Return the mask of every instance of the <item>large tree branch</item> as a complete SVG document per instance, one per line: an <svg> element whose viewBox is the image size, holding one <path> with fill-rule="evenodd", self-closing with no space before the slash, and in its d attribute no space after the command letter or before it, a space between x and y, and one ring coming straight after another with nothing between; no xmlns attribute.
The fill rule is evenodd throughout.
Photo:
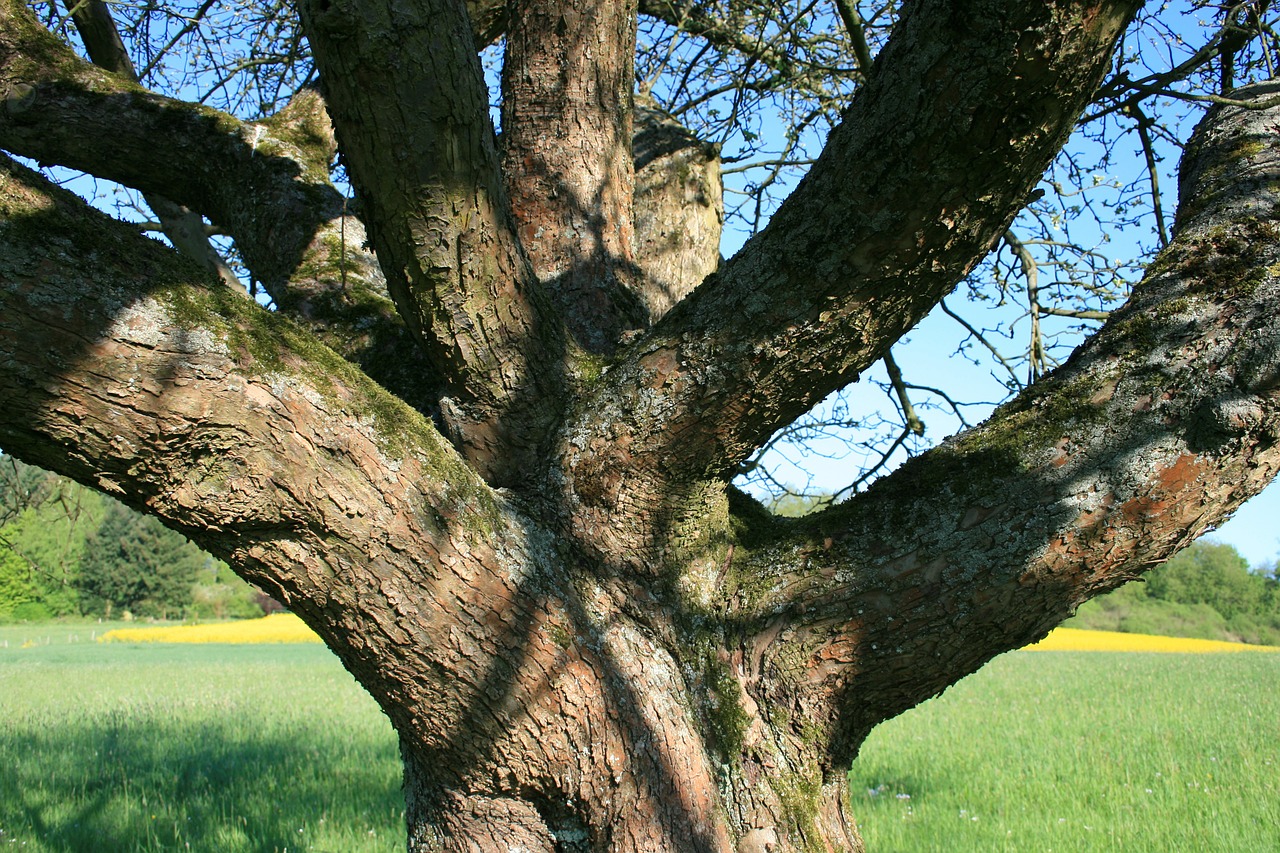
<svg viewBox="0 0 1280 853"><path fill-rule="evenodd" d="M636 264L644 274L638 278L636 293L643 302L650 320L656 322L718 267L724 211L719 148L698 139L690 131L642 99L636 102L632 147L635 173L635 200L634 207Z"/></svg>
<svg viewBox="0 0 1280 853"><path fill-rule="evenodd" d="M1138 3L1134 0L1093 3L1071 0L1048 3L957 3L922 0L907 9L883 55L883 66L858 96L811 171L764 231L676 308L611 373L591 408L597 423L607 423L619 457L600 470L629 470L638 480L725 477L769 435L874 363L978 262L1025 202L1109 64L1111 50Z"/></svg>
<svg viewBox="0 0 1280 853"><path fill-rule="evenodd" d="M532 452L559 402L563 371L563 334L520 249L501 180L486 91L464 3L445 0L400 3L338 1L300 3L300 10L347 167L362 203L362 215L394 299L411 330L419 337L454 401L444 412L473 463L499 481L518 476L522 451Z"/></svg>
<svg viewBox="0 0 1280 853"><path fill-rule="evenodd" d="M684 690L684 672L652 636L621 619L609 594L573 583L552 537L486 485L425 420L290 322L262 309L245 296L203 283L196 265L101 214L6 158L0 165L0 397L0 445L13 455L110 492L183 532L286 603L313 627L380 702L396 726L412 781L406 793L412 827L425 818L463 834L492 832L483 812L451 813L451 805L471 795L479 805L563 796L586 801L605 775L620 787L592 817L592 832L659 832L650 849L730 849L712 769L701 751L681 748L691 736L689 715L661 699ZM653 814L674 803L674 816L655 828ZM562 748L589 740L600 749Z"/></svg>
<svg viewBox="0 0 1280 853"><path fill-rule="evenodd" d="M483 684L488 659L440 652L450 625L483 634L483 613L517 620L529 602L515 588L537 563L526 555L504 563L492 558L496 547L518 555L526 533L517 519L424 419L292 323L259 307L248 296L202 282L198 267L4 158L0 171L0 392L6 404L0 416L0 444L9 453L113 494L181 531L290 606L315 628L376 697L398 696L401 732L418 731L435 712L463 720L459 688L447 686L449 669L465 683ZM459 598L432 600L433 590L453 585ZM413 636L400 624L412 610ZM423 719L405 720L416 705ZM429 656L432 665L406 661Z"/></svg>
<svg viewBox="0 0 1280 853"><path fill-rule="evenodd" d="M204 214L234 239L252 275L264 285L280 309L320 334L327 344L422 411L433 410L441 386L389 299L380 269L365 245L364 229L329 180L328 166L337 148L323 102L314 90L299 91L285 109L263 122L248 125L226 114L149 93L129 81L86 65L41 26L20 2L0 5L0 74L7 93L6 108L0 115L0 147L44 162L67 166L132 186L173 205L180 204ZM168 221L189 224L192 217L174 217Z"/></svg>
<svg viewBox="0 0 1280 853"><path fill-rule="evenodd" d="M1177 233L1125 305L1064 365L995 413L987 423L916 459L849 502L792 527L732 569L729 598L746 623L744 677L759 704L785 703L827 733L830 767L842 771L870 727L935 694L999 653L1039 639L1083 602L1141 574L1224 520L1245 500L1261 491L1280 471L1280 215L1271 189L1280 178L1280 150L1273 144L1280 107L1261 111L1226 107L1212 111L1196 133L1184 162ZM1239 96L1259 100L1280 91L1280 83L1240 89Z"/></svg>

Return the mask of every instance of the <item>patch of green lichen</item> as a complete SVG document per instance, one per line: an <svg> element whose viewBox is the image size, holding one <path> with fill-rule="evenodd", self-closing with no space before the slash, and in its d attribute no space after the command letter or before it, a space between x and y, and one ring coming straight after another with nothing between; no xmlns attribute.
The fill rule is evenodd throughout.
<svg viewBox="0 0 1280 853"><path fill-rule="evenodd" d="M1191 308L1191 300L1186 297L1175 297L1157 306L1157 313L1160 318L1164 319L1168 319L1176 317L1185 313Z"/></svg>
<svg viewBox="0 0 1280 853"><path fill-rule="evenodd" d="M776 537L780 525L785 524L775 516L760 502L748 494L732 486L727 489L728 510L734 538L740 546L748 548L760 547Z"/></svg>
<svg viewBox="0 0 1280 853"><path fill-rule="evenodd" d="M1088 374L1064 380L1044 379L996 411L986 427L963 434L952 446L967 458L981 453L996 460L1003 466L1014 460L1027 465L1026 450L1041 450L1067 433L1071 428L1095 422L1102 416L1104 399L1098 397L1103 382Z"/></svg>
<svg viewBox="0 0 1280 853"><path fill-rule="evenodd" d="M308 253L298 265L292 274L292 278L300 281L341 282L346 290L363 284L362 280L356 278L356 265L349 259L349 255L354 248L344 244L341 234L332 229L322 237L318 246Z"/></svg>
<svg viewBox="0 0 1280 853"><path fill-rule="evenodd" d="M1252 219L1229 228L1224 226L1212 229L1180 253L1177 260L1177 271L1183 277L1187 294L1222 300L1251 296L1272 273L1276 265L1263 265L1264 253L1280 239L1280 226L1271 221Z"/></svg>
<svg viewBox="0 0 1280 853"><path fill-rule="evenodd" d="M7 15L6 27L11 29L6 38L21 47L10 56L6 56L7 76L14 80L35 83L45 80L69 80L71 76L90 67L85 61L77 56L65 43L46 28L42 26L29 9L21 8L18 14Z"/></svg>
<svg viewBox="0 0 1280 853"><path fill-rule="evenodd" d="M1205 139L1197 133L1189 142L1183 154L1184 174L1187 173L1187 164L1199 164L1203 158L1204 162L1195 181L1195 191L1185 195L1179 204L1178 221L1190 221L1209 208L1236 184L1243 173L1239 162L1256 157L1268 148L1268 142L1260 136L1243 136L1235 141L1229 148L1210 148L1206 153L1204 145Z"/></svg>
<svg viewBox="0 0 1280 853"><path fill-rule="evenodd" d="M583 393L597 385L604 376L608 368L613 364L613 360L598 354L592 353L575 345L570 356L571 372L579 387L579 393Z"/></svg>
<svg viewBox="0 0 1280 853"><path fill-rule="evenodd" d="M1237 168L1239 161L1254 157L1264 152L1267 146L1262 140L1255 136L1244 136L1237 140L1230 148L1213 150L1209 153L1210 161L1202 168L1198 183L1203 186L1207 182L1212 188L1222 184L1230 171ZM1194 156L1201 156L1202 148L1196 144ZM1183 162L1190 162L1185 154Z"/></svg>
<svg viewBox="0 0 1280 853"><path fill-rule="evenodd" d="M741 685L727 664L714 653L709 651L702 656L703 664L702 675L706 690L704 709L711 740L727 762L734 763L740 756L750 722L750 718L743 706Z"/></svg>
<svg viewBox="0 0 1280 853"><path fill-rule="evenodd" d="M723 484L716 481L694 483L680 490L680 494L671 496L668 503L676 508L666 526L666 554L675 566L681 567L699 559L723 557L727 549L729 529L729 517L728 500Z"/></svg>
<svg viewBox="0 0 1280 853"><path fill-rule="evenodd" d="M562 625L554 622L550 627L549 634L551 639L556 645L562 649L568 649L572 646L573 638L569 631Z"/></svg>
<svg viewBox="0 0 1280 853"><path fill-rule="evenodd" d="M1146 266L1143 273L1143 278L1148 279L1162 275L1175 269L1179 261L1180 253L1176 245L1163 248Z"/></svg>
<svg viewBox="0 0 1280 853"><path fill-rule="evenodd" d="M318 292L285 293L277 301L283 310L306 316L315 335L327 346L354 363L376 381L421 411L431 406L433 385L424 357L415 344L389 297L362 275L359 265L349 257L350 246L344 246L338 233L329 233L322 238L321 245L300 263L293 275L295 281L322 283Z"/></svg>
<svg viewBox="0 0 1280 853"><path fill-rule="evenodd" d="M723 588L720 594L723 600L732 602L736 612L745 617L770 610L783 586L782 579L796 570L796 554L791 546L770 547L770 541L758 539L760 529L754 528L751 532L735 538L731 558L727 557ZM794 538L786 534L795 532L796 525L792 519L777 519L768 525L776 531L776 542L789 542ZM741 531L735 529L735 537Z"/></svg>
<svg viewBox="0 0 1280 853"><path fill-rule="evenodd" d="M45 178L16 163L5 165L14 175L14 189L6 187L0 216L13 244L28 242L36 246L46 246L54 252L99 267L113 268L119 259L135 257L140 265L162 267L171 263L176 270L182 267L161 244L149 240L135 249L136 234L123 233L103 214L85 208L82 202L49 183Z"/></svg>
<svg viewBox="0 0 1280 853"><path fill-rule="evenodd" d="M1263 140L1257 137L1245 137L1240 140L1230 150L1225 153L1224 157L1229 160L1239 160L1253 157L1264 152L1268 146Z"/></svg>
<svg viewBox="0 0 1280 853"><path fill-rule="evenodd" d="M299 148L285 141L266 136L254 142L251 131L248 139L243 140L252 147L255 157L274 157L290 161L299 167L302 180L307 184L326 183L330 179L326 160L319 160L314 157L314 152Z"/></svg>
<svg viewBox="0 0 1280 853"><path fill-rule="evenodd" d="M794 520L774 517L764 506L750 496L730 486L726 495L727 540L732 546L732 554L726 549L724 553L725 568L723 588L717 593L722 601L732 601L737 608L748 613L759 608L776 588L776 573L771 570L769 545L794 526Z"/></svg>
<svg viewBox="0 0 1280 853"><path fill-rule="evenodd" d="M807 776L781 769L767 778L778 799L790 826L801 837L793 842L793 847L811 853L820 853L824 848L818 822L819 805L822 794L821 776L816 771Z"/></svg>
<svg viewBox="0 0 1280 853"><path fill-rule="evenodd" d="M1126 344L1129 351L1134 352L1147 352L1158 343L1160 324L1155 316L1143 312L1134 312L1129 316L1117 323L1115 329L1115 336Z"/></svg>
<svg viewBox="0 0 1280 853"><path fill-rule="evenodd" d="M307 90L300 90L286 107L274 115L260 122L277 139L296 150L302 156L307 179L326 183L328 179L328 165L333 153L333 140L329 125L329 119L318 94ZM293 152L280 152L287 156L294 157Z"/></svg>
<svg viewBox="0 0 1280 853"><path fill-rule="evenodd" d="M288 320L225 288L203 288L181 285L151 293L163 303L176 325L187 328L205 328L222 337L231 350L251 359L259 373L277 373L294 376L356 417L371 420L383 451L396 458L413 451L432 457L434 462L442 462L442 441L422 415L376 385L350 363Z"/></svg>

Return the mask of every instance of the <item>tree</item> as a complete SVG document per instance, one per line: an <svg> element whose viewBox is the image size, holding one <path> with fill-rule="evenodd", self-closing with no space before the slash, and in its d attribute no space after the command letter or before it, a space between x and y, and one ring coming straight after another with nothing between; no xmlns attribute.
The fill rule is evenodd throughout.
<svg viewBox="0 0 1280 853"><path fill-rule="evenodd" d="M100 525L107 501L99 494L55 475L5 456L0 458L0 552L5 570L13 580L21 579L28 607L12 615L18 618L45 618L78 614L80 569L87 539ZM0 606L0 618L4 618L4 608Z"/></svg>
<svg viewBox="0 0 1280 853"><path fill-rule="evenodd" d="M90 608L98 610L108 618L123 611L164 619L182 615L184 608L192 603L192 587L206 559L199 549L179 534L162 526L155 518L141 515L116 502L110 502L99 529L89 538L78 584Z"/></svg>
<svg viewBox="0 0 1280 853"><path fill-rule="evenodd" d="M1266 593L1265 578L1251 574L1247 561L1231 546L1226 544L1197 542L1173 558L1150 578L1148 591L1151 597L1188 604L1206 603L1228 619L1241 615L1265 616Z"/></svg>
<svg viewBox="0 0 1280 853"><path fill-rule="evenodd" d="M200 250L178 253L103 215L16 161L3 167L0 243L0 444L10 453L106 491L193 539L306 619L382 706L401 738L410 849L780 850L861 848L843 790L847 765L872 727L944 689L997 654L1041 637L1084 601L1158 564L1262 488L1277 472L1280 236L1271 188L1279 170L1272 85L1191 94L1218 102L1186 149L1176 227L1126 302L1059 368L1033 345L1029 385L984 423L917 457L848 500L798 520L776 519L729 482L769 437L874 364L983 260L1027 203L1087 105L1111 117L1218 71L1227 89L1269 62L1267 3L1239 4L1185 64L1135 80L1116 49L1140 2L915 2L874 17L843 1L835 41L804 11L780 22L769 4L643 3L644 16L740 60L727 110L772 87L807 87L815 116L842 113L803 179L755 237L724 263L702 256L715 241L679 240L716 220L715 151L634 101L636 5L571 0L549 3L301 0L298 19L268 4L227 16L221 46L252 43L210 89L260 115L255 121L153 92L130 78L168 85L156 63L203 21L208 5L153 31L145 8L122 30L141 62L127 65L104 7L81 3L66 18L40 6L54 31L73 23L96 69L17 0L0 2L0 148L134 187L223 232L271 312L233 287ZM479 47L502 35L501 144L493 133ZM334 152L356 191L350 202L331 182ZM650 50L639 69L645 79L664 73ZM850 58L811 58L829 42Z"/></svg>
<svg viewBox="0 0 1280 853"><path fill-rule="evenodd" d="M178 534L100 494L57 475L4 456L0 460L0 590L0 618L40 619L94 612L100 615L127 610L150 616L190 615L199 618L252 618L263 614L255 599L259 592Z"/></svg>
<svg viewBox="0 0 1280 853"><path fill-rule="evenodd" d="M31 576L32 572L29 564L9 549L0 550L0 621L8 621L20 613L24 605L31 606L39 600L39 592Z"/></svg>

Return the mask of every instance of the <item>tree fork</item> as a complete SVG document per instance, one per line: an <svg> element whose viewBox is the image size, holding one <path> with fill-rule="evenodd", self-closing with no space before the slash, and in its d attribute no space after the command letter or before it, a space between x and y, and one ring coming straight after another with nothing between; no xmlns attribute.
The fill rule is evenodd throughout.
<svg viewBox="0 0 1280 853"><path fill-rule="evenodd" d="M566 391L568 366L562 321L553 311L520 246L501 176L487 96L465 6L460 0L421 0L389 6L337 0L299 4L328 106L369 235L400 315L419 341L446 391L440 410L452 440L491 483L511 485L529 470Z"/></svg>
<svg viewBox="0 0 1280 853"><path fill-rule="evenodd" d="M762 232L627 349L560 436L559 452L583 538L614 533L605 519L618 510L664 518L691 483L727 479L769 436L871 366L974 267L1024 204L1110 64L1111 52L1138 4L1133 0L1061 0L1009 9L982 3L919 2L908 7L882 54L883 69L859 91L812 169ZM587 447L600 447L587 467L574 464ZM655 544L641 537L630 544L637 553Z"/></svg>

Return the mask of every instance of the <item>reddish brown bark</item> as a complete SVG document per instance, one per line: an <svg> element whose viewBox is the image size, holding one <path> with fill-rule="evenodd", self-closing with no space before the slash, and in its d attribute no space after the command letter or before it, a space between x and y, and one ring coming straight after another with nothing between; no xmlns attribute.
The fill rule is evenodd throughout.
<svg viewBox="0 0 1280 853"><path fill-rule="evenodd" d="M509 170L514 209L502 186L461 3L381 6L316 3L306 13L342 143L360 187L379 260L369 256L316 164L332 146L311 95L257 127L156 97L66 57L16 0L4 0L0 33L0 145L131 180L240 227L237 238L258 247L283 311L274 314L208 280L199 268L6 159L0 179L0 447L109 492L181 530L285 602L315 628L387 712L402 740L411 850L775 851L861 848L842 787L847 763L871 727L934 694L998 653L1039 637L1082 601L1143 571L1263 488L1280 467L1280 217L1267 190L1280 176L1269 111L1216 110L1191 145L1176 235L1127 305L1065 365L974 429L909 464L854 500L802 521L779 520L727 486L727 464L782 417L863 367L950 286L1008 220L1071 124L1132 4L917 3L879 65L874 84L770 231L605 366L572 341L616 343L615 277L596 261L624 249L633 218L626 191L629 90L617 75L629 31L611 9L566 4L560 38L534 39L546 10L517 9L528 75L585 38L612 50L589 98L543 81L512 98L514 149L539 153L546 171ZM530 192L545 177L589 183L605 202L595 220ZM536 144L538 126L565 129L581 119L609 138L598 152ZM144 170L129 153L143 131L181 142L173 162ZM605 300L582 309L555 282L559 260L585 264L581 281ZM524 260L526 227L551 220L601 229L558 236ZM441 387L451 442L403 398ZM110 152L83 139L111 107L128 119ZM197 153L220 165L245 199L237 211ZM635 264L636 295L657 283L656 265ZM422 353L421 375L375 354ZM968 49L991 59L976 71L955 65ZM280 142L259 158L251 139ZM892 124L895 147L875 142Z"/></svg>
<svg viewBox="0 0 1280 853"><path fill-rule="evenodd" d="M519 1L510 4L503 78L503 169L522 241L533 265L577 343L593 353L611 353L623 331L645 325L644 307L630 286L637 273L634 252L632 126L632 97L636 23L635 2L581 0L552 4Z"/></svg>

